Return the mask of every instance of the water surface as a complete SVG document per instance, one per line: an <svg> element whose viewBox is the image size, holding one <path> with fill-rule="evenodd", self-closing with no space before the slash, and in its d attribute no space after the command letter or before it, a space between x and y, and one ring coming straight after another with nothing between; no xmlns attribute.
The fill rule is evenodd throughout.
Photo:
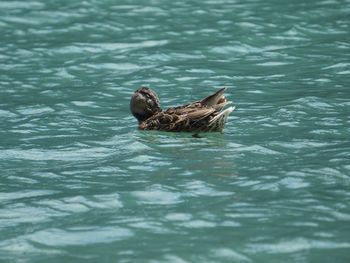
<svg viewBox="0 0 350 263"><path fill-rule="evenodd" d="M350 252L350 84L350 1L242 1L238 0L170 1L96 1L50 1L1 1L0 6L0 254L1 262L212 262L349 262ZM128 106L131 93L141 85L151 86L159 94L164 108L196 100L223 86L227 87L227 96L237 107L230 118L223 134L208 134L198 138L183 134L138 131L136 121L129 112Z"/></svg>

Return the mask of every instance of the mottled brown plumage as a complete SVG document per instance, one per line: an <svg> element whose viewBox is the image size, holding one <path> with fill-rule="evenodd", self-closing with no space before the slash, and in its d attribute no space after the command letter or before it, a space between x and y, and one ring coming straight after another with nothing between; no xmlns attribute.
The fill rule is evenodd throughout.
<svg viewBox="0 0 350 263"><path fill-rule="evenodd" d="M225 105L229 103L223 95L225 88L220 89L213 94L201 100L181 106L170 108L162 112L158 97L154 91L148 88L143 87L137 90L136 90L130 101L130 107L132 114L139 120L139 128L143 130L156 130L178 132L193 132L197 133L202 132L211 132L222 131L228 116L234 109L234 107L230 107L225 110L222 110Z"/></svg>

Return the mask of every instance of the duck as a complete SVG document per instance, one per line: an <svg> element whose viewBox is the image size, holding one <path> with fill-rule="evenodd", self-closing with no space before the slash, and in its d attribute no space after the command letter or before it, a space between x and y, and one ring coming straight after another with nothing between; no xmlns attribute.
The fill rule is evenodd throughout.
<svg viewBox="0 0 350 263"><path fill-rule="evenodd" d="M169 108L163 111L161 107L159 98L155 91L147 87L141 87L135 91L130 100L130 110L132 114L138 121L138 128L141 130L153 130L173 132L192 132L196 134L203 132L222 132L229 115L236 107L231 106L224 110L223 107L232 102L229 102L224 95L226 88L222 88L210 95L200 100L183 105Z"/></svg>

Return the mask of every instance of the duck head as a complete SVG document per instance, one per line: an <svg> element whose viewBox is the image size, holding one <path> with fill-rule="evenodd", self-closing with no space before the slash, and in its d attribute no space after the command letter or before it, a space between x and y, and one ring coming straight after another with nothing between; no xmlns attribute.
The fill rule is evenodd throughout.
<svg viewBox="0 0 350 263"><path fill-rule="evenodd" d="M160 104L157 94L152 90L146 87L142 87L137 90L134 93L130 101L130 110L134 116L139 122L140 123L145 120L149 118L155 114L161 111Z"/></svg>

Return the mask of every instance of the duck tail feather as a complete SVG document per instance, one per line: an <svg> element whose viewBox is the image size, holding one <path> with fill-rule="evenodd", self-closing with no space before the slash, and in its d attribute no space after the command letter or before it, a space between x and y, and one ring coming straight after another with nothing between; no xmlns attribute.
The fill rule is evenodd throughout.
<svg viewBox="0 0 350 263"><path fill-rule="evenodd" d="M203 106L213 106L217 104L221 99L226 100L223 95L223 94L226 89L227 88L221 88L213 94L205 98L200 101Z"/></svg>
<svg viewBox="0 0 350 263"><path fill-rule="evenodd" d="M229 115L235 108L236 107L232 106L224 110L217 115L212 119L211 119L209 123L210 129L212 131L222 131L225 125L227 119Z"/></svg>

